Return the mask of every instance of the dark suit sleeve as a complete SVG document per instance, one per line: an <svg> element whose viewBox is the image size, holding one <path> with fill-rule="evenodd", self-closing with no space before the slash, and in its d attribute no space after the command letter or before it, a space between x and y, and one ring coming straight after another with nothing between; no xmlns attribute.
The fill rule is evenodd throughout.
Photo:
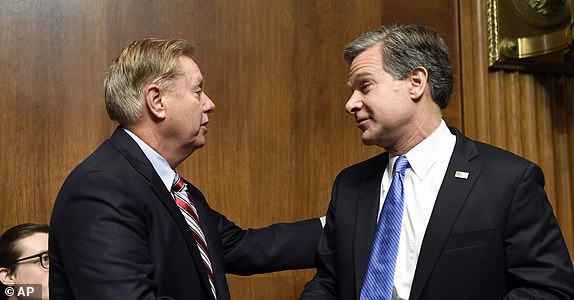
<svg viewBox="0 0 574 300"><path fill-rule="evenodd" d="M313 279L306 284L300 299L319 299L323 300L332 299L337 299L338 288L337 261L336 256L337 252L335 240L336 238L336 223L335 219L336 205L336 189L341 175L339 175L335 181L332 196L326 216L326 224L320 239L317 254L317 271Z"/></svg>
<svg viewBox="0 0 574 300"><path fill-rule="evenodd" d="M50 239L51 264L50 277L50 299L66 299L62 291L64 285L71 289L64 294L73 295L75 299L89 300L114 299L172 299L156 297L157 288L149 276L154 270L149 249L149 242L143 209L138 207L133 194L122 179L100 176L102 172L92 172L68 182L59 195L52 219Z"/></svg>
<svg viewBox="0 0 574 300"><path fill-rule="evenodd" d="M507 267L511 290L504 299L574 299L574 276L571 261L561 233L544 190L544 180L542 172L536 165L531 164L526 170L520 180L509 211L508 222L505 233L505 249L507 261Z"/></svg>
<svg viewBox="0 0 574 300"><path fill-rule="evenodd" d="M315 259L318 241L322 230L321 222L318 218L290 223L281 223L258 229L242 229L217 212L213 211L217 221L217 227L222 239L226 271L228 273L240 275L247 275L285 270L311 268L316 265Z"/></svg>

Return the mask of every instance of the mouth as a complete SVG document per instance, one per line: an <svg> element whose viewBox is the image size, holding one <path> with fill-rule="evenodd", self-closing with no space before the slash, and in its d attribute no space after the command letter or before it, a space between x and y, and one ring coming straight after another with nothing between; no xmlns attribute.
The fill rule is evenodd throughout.
<svg viewBox="0 0 574 300"><path fill-rule="evenodd" d="M205 133L206 133L208 129L207 130L207 126L209 122L207 121L201 124L201 129L202 127Z"/></svg>
<svg viewBox="0 0 574 300"><path fill-rule="evenodd" d="M357 118L356 121L358 128L364 131L367 127L367 124L366 124L369 119L370 118Z"/></svg>

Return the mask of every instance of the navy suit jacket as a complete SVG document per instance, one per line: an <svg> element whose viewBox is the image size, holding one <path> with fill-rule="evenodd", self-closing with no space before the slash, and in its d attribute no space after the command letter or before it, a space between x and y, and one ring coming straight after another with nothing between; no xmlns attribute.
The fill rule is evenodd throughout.
<svg viewBox="0 0 574 300"><path fill-rule="evenodd" d="M468 139L455 129L451 129L456 136L456 144L423 239L409 299L449 300L530 299L574 299L574 274L565 243L544 190L544 179L541 169L534 164L504 150ZM317 274L305 287L301 299L359 299L375 233L379 203L381 178L389 160L388 152L377 156L343 170L335 180L325 228L319 244ZM468 179L454 175L457 171L468 172Z"/></svg>
<svg viewBox="0 0 574 300"><path fill-rule="evenodd" d="M50 276L50 298L59 300L70 299L89 300L114 299L212 299L206 273L198 249L191 232L171 195L138 145L119 127L110 139L102 144L95 152L71 172L59 192L52 214L49 247L51 261ZM243 230L217 212L211 209L200 191L188 182L190 196L194 199L208 243L210 256L213 267L218 300L230 298L225 272L244 275L290 269L314 267L318 239L322 228L318 219L285 224L277 224L261 229Z"/></svg>

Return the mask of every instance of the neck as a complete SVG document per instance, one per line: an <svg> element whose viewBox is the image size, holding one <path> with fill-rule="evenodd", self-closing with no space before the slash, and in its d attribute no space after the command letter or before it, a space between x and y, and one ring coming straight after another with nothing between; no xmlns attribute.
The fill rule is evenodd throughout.
<svg viewBox="0 0 574 300"><path fill-rule="evenodd" d="M397 142L395 144L388 147L382 147L393 155L396 156L404 155L421 142L433 133L439 126L442 120L442 116L437 117L435 116L428 116L424 118L412 123L404 132L403 130L402 136L397 138Z"/></svg>
<svg viewBox="0 0 574 300"><path fill-rule="evenodd" d="M175 149L174 144L166 140L159 127L155 124L149 125L133 125L126 128L129 130L165 159L169 164L172 169L174 169L184 161L189 155L189 154L180 153L180 149Z"/></svg>

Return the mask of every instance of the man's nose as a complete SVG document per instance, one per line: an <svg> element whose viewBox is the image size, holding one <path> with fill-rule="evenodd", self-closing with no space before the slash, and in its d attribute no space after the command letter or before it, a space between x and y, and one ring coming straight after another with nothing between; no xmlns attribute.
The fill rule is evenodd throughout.
<svg viewBox="0 0 574 300"><path fill-rule="evenodd" d="M215 105L213 101L204 93L203 95L204 97L203 104L203 108L204 112L209 113L213 112L215 109Z"/></svg>
<svg viewBox="0 0 574 300"><path fill-rule="evenodd" d="M345 110L350 114L353 114L362 108L362 102L361 97L359 92L355 90L350 97L345 106Z"/></svg>

